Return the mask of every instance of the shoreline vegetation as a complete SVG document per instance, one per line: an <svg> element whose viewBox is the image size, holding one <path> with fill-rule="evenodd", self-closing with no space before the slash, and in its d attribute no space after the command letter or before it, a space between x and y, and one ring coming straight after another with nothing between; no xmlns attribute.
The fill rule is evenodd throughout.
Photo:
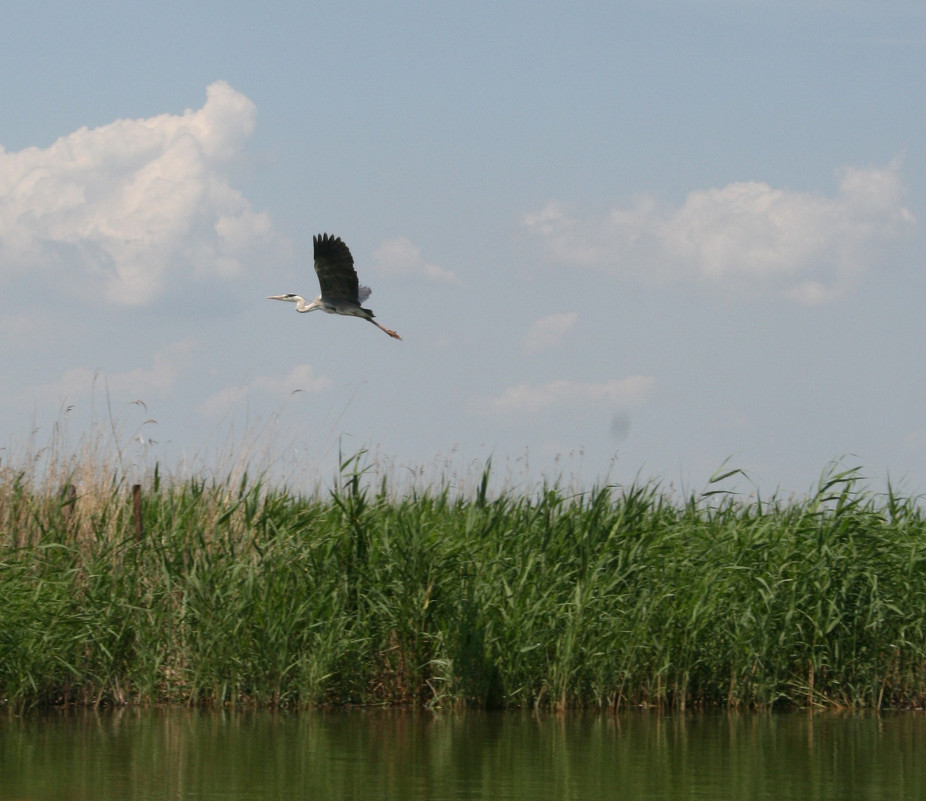
<svg viewBox="0 0 926 801"><path fill-rule="evenodd" d="M75 470L39 481L0 462L0 710L61 705L189 704L293 707L405 704L433 707L591 709L921 708L926 700L926 520L917 498L867 492L857 470L831 467L803 500L745 500L719 488L737 470L719 474L706 491L678 501L653 482L601 487L577 494L547 485L532 493L489 493L491 462L472 492L464 496L445 486L391 493L386 480L373 481L363 451L344 460L331 488L306 496L266 486L259 478L169 480L155 468L139 490L105 469L88 482Z"/></svg>

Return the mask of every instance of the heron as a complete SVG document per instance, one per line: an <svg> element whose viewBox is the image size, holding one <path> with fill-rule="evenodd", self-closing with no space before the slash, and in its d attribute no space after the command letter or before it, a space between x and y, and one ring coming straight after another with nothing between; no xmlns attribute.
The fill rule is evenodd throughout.
<svg viewBox="0 0 926 801"><path fill-rule="evenodd" d="M400 335L376 322L372 311L361 306L372 293L369 287L359 285L351 254L346 244L338 237L321 234L313 237L314 257L314 267L319 281L321 292L310 304L302 297L293 293L269 296L269 299L296 303L296 312L305 313L320 309L330 314L338 314L357 317L367 320L393 338L401 341Z"/></svg>

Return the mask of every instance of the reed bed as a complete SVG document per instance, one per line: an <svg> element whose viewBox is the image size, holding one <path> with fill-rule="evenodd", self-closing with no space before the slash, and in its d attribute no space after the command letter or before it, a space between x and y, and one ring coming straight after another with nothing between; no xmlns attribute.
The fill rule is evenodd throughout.
<svg viewBox="0 0 926 801"><path fill-rule="evenodd" d="M24 471L0 469L0 705L169 703L294 706L385 704L488 707L622 708L921 707L926 696L926 524L917 498L867 492L856 470L830 469L804 500L744 500L715 489L678 500L652 481L573 494L551 485L530 493L489 493L490 465L472 493L456 493L447 485L392 494L385 479L373 481L361 453L344 461L331 489L307 496L267 486L258 478L167 481L155 468L141 492L140 518L134 517L131 487L107 469L82 482L75 468L51 481L37 482Z"/></svg>

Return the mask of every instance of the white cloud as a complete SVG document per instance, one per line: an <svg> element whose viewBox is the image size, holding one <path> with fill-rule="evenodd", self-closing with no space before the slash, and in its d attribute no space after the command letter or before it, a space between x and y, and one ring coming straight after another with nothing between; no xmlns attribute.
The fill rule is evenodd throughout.
<svg viewBox="0 0 926 801"><path fill-rule="evenodd" d="M524 336L522 347L526 353L534 353L554 347L560 343L564 335L575 326L578 316L576 312L563 312L549 315L539 319L533 323Z"/></svg>
<svg viewBox="0 0 926 801"><path fill-rule="evenodd" d="M454 272L434 264L425 262L421 255L421 250L405 237L396 237L384 241L374 254L379 270L387 276L423 278L427 280L460 284L459 280Z"/></svg>
<svg viewBox="0 0 926 801"><path fill-rule="evenodd" d="M248 98L221 81L209 85L205 105L200 109L133 120L119 120L95 129L82 128L61 138L47 148L30 147L14 153L0 149L0 273L24 273L40 279L66 282L71 288L103 295L108 301L123 305L141 305L156 297L167 282L189 277L226 278L240 273L242 252L271 235L268 215L254 212L245 198L228 184L225 173L229 161L238 155L255 128L256 108Z"/></svg>
<svg viewBox="0 0 926 801"><path fill-rule="evenodd" d="M147 401L153 397L166 397L177 381L191 364L195 346L192 340L173 342L155 352L150 368L138 367L122 373L107 373L101 370L91 370L85 367L67 369L56 382L33 388L27 393L51 402L60 402L64 398L70 402L91 395L97 382L111 395L124 399L129 398Z"/></svg>
<svg viewBox="0 0 926 801"><path fill-rule="evenodd" d="M282 398L286 397L294 392L301 391L311 394L316 394L332 387L332 380L324 376L316 376L311 365L304 364L295 366L284 376L279 377L267 376L258 377L251 383L253 387Z"/></svg>
<svg viewBox="0 0 926 801"><path fill-rule="evenodd" d="M7 353L13 350L25 350L34 347L40 341L44 344L51 340L50 326L48 326L44 314L38 322L32 314L22 313L7 313L0 316L0 341Z"/></svg>
<svg viewBox="0 0 926 801"><path fill-rule="evenodd" d="M606 405L610 407L627 408L637 406L643 401L654 385L654 379L649 376L632 376L625 379L615 379L600 383L585 383L566 380L558 380L539 385L523 383L505 390L499 396L487 399L483 407L487 412L499 414L519 413L534 414L556 407L583 405Z"/></svg>
<svg viewBox="0 0 926 801"><path fill-rule="evenodd" d="M761 182L744 182L690 193L682 206L674 209L660 208L651 197L641 197L628 206L614 209L600 219L577 219L568 215L558 203L523 217L524 227L542 241L549 259L561 264L597 269L659 283L694 280L740 290L773 290L807 304L823 302L843 293L876 260L877 250L915 224L914 217L903 204L903 187L899 174L899 160L883 168L865 169L848 167L839 171L837 192L831 196L778 189Z"/></svg>
<svg viewBox="0 0 926 801"><path fill-rule="evenodd" d="M246 384L227 387L212 395L200 405L198 411L208 417L221 417L230 411L239 401L255 392L268 396L280 403L284 403L292 395L297 392L305 392L311 394L318 394L332 387L332 380L324 376L317 376L310 365L304 364L295 366L285 376L257 376Z"/></svg>

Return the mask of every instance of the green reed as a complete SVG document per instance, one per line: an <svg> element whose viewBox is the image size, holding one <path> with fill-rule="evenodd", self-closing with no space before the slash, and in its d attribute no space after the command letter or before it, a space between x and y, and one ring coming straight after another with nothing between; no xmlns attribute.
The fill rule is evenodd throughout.
<svg viewBox="0 0 926 801"><path fill-rule="evenodd" d="M0 705L154 703L292 705L408 703L431 705L657 708L807 706L880 708L921 706L926 696L926 525L918 499L866 491L856 470L830 469L805 500L743 500L716 489L678 501L652 482L571 494L551 485L532 493L489 494L489 465L474 494L461 496L446 485L391 494L386 480L375 483L362 454L346 459L331 491L305 496L266 486L259 479L167 481L156 471L142 491L141 530L133 514L131 488L113 477L55 491L14 472L0 473Z"/></svg>

